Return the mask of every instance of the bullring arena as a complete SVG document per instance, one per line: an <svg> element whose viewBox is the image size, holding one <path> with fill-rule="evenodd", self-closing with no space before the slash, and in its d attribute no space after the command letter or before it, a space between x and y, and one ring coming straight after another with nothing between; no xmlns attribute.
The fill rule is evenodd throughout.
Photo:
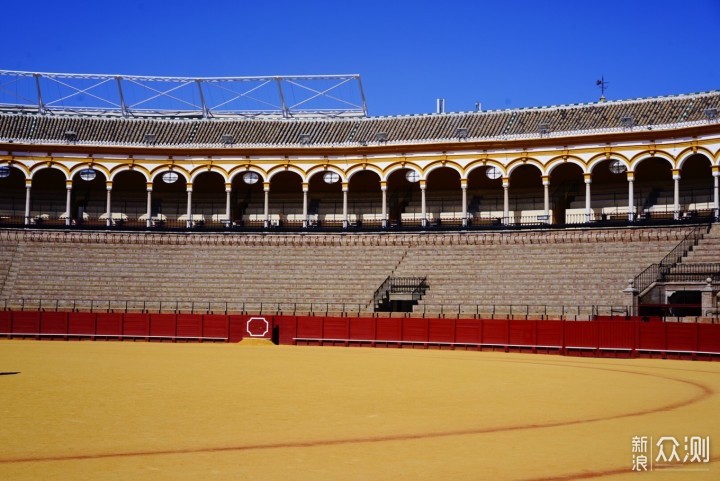
<svg viewBox="0 0 720 481"><path fill-rule="evenodd" d="M357 84L362 102L343 109L303 109L283 102L277 111L224 110L210 104L211 84L242 79L110 78L120 96L111 108L70 104L51 97L47 82L102 81L105 77L2 71L5 80L37 84L37 103L4 103L0 113L0 400L2 414L0 473L3 479L639 479L717 479L719 456L720 330L718 296L720 289L720 133L718 92L524 109L387 117L368 117L358 76L329 80ZM200 89L198 109L139 109L127 86L149 80ZM275 79L311 85L329 78Z"/></svg>

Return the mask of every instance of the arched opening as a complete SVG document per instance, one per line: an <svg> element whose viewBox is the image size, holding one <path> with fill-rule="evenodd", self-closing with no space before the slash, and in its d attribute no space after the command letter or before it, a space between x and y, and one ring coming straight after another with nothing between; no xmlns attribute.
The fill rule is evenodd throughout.
<svg viewBox="0 0 720 481"><path fill-rule="evenodd" d="M248 227L262 227L264 224L264 197L263 178L259 173L252 171L244 171L236 174L232 179L231 210L231 220L236 225L242 225Z"/></svg>
<svg viewBox="0 0 720 481"><path fill-rule="evenodd" d="M64 173L57 168L47 167L33 174L31 196L31 222L40 223L40 222L65 223L66 199L67 192L66 187L66 178Z"/></svg>
<svg viewBox="0 0 720 481"><path fill-rule="evenodd" d="M502 174L498 167L490 166L482 166L472 170L468 176L468 211L472 218L472 222L477 225L498 225L502 223L503 214L503 201Z"/></svg>
<svg viewBox="0 0 720 481"><path fill-rule="evenodd" d="M288 227L298 227L302 226L303 220L303 202L302 179L300 175L292 171L284 171L278 173L271 178L269 196L269 220L271 226L284 225Z"/></svg>
<svg viewBox="0 0 720 481"><path fill-rule="evenodd" d="M193 218L200 222L219 225L227 218L226 213L226 203L225 182L223 176L216 172L208 171L200 174L193 180L192 207Z"/></svg>
<svg viewBox="0 0 720 481"><path fill-rule="evenodd" d="M308 207L308 214L312 220L317 220L321 225L331 227L343 226L343 203L342 182L340 176L336 172L330 171L320 171L313 174L309 180Z"/></svg>
<svg viewBox="0 0 720 481"><path fill-rule="evenodd" d="M674 184L671 165L667 160L662 158L653 157L642 160L635 169L635 184L634 189L635 207L641 218L670 219L674 217Z"/></svg>
<svg viewBox="0 0 720 481"><path fill-rule="evenodd" d="M147 182L145 177L142 173L132 170L127 170L118 173L114 176L111 195L111 218L115 220L120 219L124 219L128 222L137 224L146 222L147 210ZM153 212L151 208L152 215L158 215L157 207Z"/></svg>
<svg viewBox="0 0 720 481"><path fill-rule="evenodd" d="M585 213L586 192L582 167L572 162L568 162L556 166L550 173L549 182L549 195L551 223L563 223L571 224L576 223L583 223L588 220Z"/></svg>
<svg viewBox="0 0 720 481"><path fill-rule="evenodd" d="M350 177L348 187L348 211L351 223L356 222L364 226L381 226L383 220L382 213L383 209L382 202L381 180L379 175L375 172L371 170L364 170L355 173Z"/></svg>
<svg viewBox="0 0 720 481"><path fill-rule="evenodd" d="M426 213L428 221L432 223L451 225L461 225L463 216L462 190L461 187L460 175L456 170L446 167L441 167L430 172L427 177L426 198Z"/></svg>
<svg viewBox="0 0 720 481"><path fill-rule="evenodd" d="M682 165L681 169L680 192L680 207L686 217L709 216L713 215L714 203L714 181L712 175L712 165L710 160L704 154L695 154L685 160Z"/></svg>
<svg viewBox="0 0 720 481"><path fill-rule="evenodd" d="M5 166L4 172L0 178L0 224L8 224L19 225L24 223L25 207L26 198L25 175L20 169L10 166Z"/></svg>
<svg viewBox="0 0 720 481"><path fill-rule="evenodd" d="M167 170L155 177L153 181L152 202L152 213L157 212L157 217L160 219L178 227L184 227L189 220L187 218L187 180L182 174L172 171Z"/></svg>
<svg viewBox="0 0 720 481"><path fill-rule="evenodd" d="M73 177L71 210L73 218L77 224L86 223L96 223L106 210L106 202L107 196L106 181L107 179L102 171L88 168L76 173Z"/></svg>
<svg viewBox="0 0 720 481"><path fill-rule="evenodd" d="M544 204L544 191L542 183L542 177L540 169L536 166L532 164L525 164L513 170L510 175L509 200L509 223L535 223L539 221L538 217L545 215Z"/></svg>
<svg viewBox="0 0 720 481"><path fill-rule="evenodd" d="M420 180L420 173L412 169L403 168L392 172L388 178L387 185L388 221L390 226L405 225L421 225L421 220L420 203L421 197Z"/></svg>
<svg viewBox="0 0 720 481"><path fill-rule="evenodd" d="M610 158L602 161L594 165L591 171L591 193L592 211L595 219L606 220L616 220L627 221L629 212L627 172L625 165L618 160Z"/></svg>

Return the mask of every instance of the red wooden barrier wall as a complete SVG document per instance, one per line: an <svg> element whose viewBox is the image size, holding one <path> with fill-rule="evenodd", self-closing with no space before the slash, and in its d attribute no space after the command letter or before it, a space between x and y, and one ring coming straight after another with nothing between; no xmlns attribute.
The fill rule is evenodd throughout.
<svg viewBox="0 0 720 481"><path fill-rule="evenodd" d="M96 334L97 317L96 313L76 312L69 313L68 329L68 333L70 336L74 335L92 335Z"/></svg>
<svg viewBox="0 0 720 481"><path fill-rule="evenodd" d="M119 337L123 335L123 324L124 318L123 314L113 313L98 313L96 319L96 329L95 334L103 336L115 336Z"/></svg>
<svg viewBox="0 0 720 481"><path fill-rule="evenodd" d="M66 335L68 332L68 312L46 312L41 316L40 331L41 334L49 334Z"/></svg>
<svg viewBox="0 0 720 481"><path fill-rule="evenodd" d="M292 316L264 316L268 323L268 332L265 337L271 337L274 328L279 344L323 344L384 347L396 346L492 349L589 355L682 357L686 358L707 357L720 358L720 324L671 323L608 319L589 321L404 318L385 317L375 318ZM247 315L166 314L12 311L0 311L0 336L11 337L176 340L214 340L237 342L246 337Z"/></svg>
<svg viewBox="0 0 720 481"><path fill-rule="evenodd" d="M196 339L202 337L203 328L202 325L203 316L199 314L179 314L176 319L176 332L178 337L183 338L194 338Z"/></svg>

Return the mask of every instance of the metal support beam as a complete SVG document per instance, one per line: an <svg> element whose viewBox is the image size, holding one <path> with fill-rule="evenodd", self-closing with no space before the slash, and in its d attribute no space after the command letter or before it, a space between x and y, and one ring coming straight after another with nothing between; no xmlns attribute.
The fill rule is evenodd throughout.
<svg viewBox="0 0 720 481"><path fill-rule="evenodd" d="M200 79L196 79L196 81L198 88L199 94L199 98L201 103L202 113L203 118L207 118L210 117L210 112L206 104L204 94L202 87L202 82Z"/></svg>
<svg viewBox="0 0 720 481"><path fill-rule="evenodd" d="M354 76L357 80L359 90L361 98L363 115L366 116L368 115L366 100L363 89L361 79L359 75Z"/></svg>
<svg viewBox="0 0 720 481"><path fill-rule="evenodd" d="M35 74L33 74L33 75L35 79L37 92L37 100L39 113L44 114L45 112L45 108L42 97L41 85L40 80L41 74L37 73Z"/></svg>
<svg viewBox="0 0 720 481"><path fill-rule="evenodd" d="M123 117L127 117L130 115L129 114L126 103L125 104L124 96L122 88L122 82L121 84L122 77L118 76L115 77L118 89L120 105L121 106L121 110Z"/></svg>
<svg viewBox="0 0 720 481"><path fill-rule="evenodd" d="M281 77L275 77L276 82L278 87L279 97L281 103L282 111L282 115L285 119L286 118L290 116L284 97L282 86L282 81Z"/></svg>

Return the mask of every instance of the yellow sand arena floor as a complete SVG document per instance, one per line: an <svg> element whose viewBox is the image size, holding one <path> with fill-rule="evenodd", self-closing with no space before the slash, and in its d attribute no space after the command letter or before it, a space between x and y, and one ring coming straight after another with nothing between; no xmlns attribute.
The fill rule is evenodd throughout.
<svg viewBox="0 0 720 481"><path fill-rule="evenodd" d="M494 479L522 480L577 479L647 480L720 480L720 363L655 360L619 360L454 351L343 348L242 346L235 344L183 344L11 341L0 341L0 480L471 480ZM644 473L631 472L633 436L663 437L710 436L711 463L682 463Z"/></svg>

